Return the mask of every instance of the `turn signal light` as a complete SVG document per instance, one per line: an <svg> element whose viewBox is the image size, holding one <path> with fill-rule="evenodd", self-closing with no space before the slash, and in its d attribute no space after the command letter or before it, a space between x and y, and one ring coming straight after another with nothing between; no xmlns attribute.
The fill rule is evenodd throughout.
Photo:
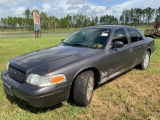
<svg viewBox="0 0 160 120"><path fill-rule="evenodd" d="M67 79L65 77L64 75L59 75L57 76L53 76L51 80L51 83L54 83L61 82Z"/></svg>

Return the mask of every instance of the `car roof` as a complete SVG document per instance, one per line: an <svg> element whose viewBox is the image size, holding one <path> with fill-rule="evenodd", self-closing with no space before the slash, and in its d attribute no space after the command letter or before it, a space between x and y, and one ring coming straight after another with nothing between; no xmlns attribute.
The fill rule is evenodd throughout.
<svg viewBox="0 0 160 120"><path fill-rule="evenodd" d="M123 25L99 25L97 26L92 26L83 28L81 29L86 29L93 28L100 29L104 28L107 29L113 29L118 28L122 27L120 28L125 27L135 28L135 27Z"/></svg>

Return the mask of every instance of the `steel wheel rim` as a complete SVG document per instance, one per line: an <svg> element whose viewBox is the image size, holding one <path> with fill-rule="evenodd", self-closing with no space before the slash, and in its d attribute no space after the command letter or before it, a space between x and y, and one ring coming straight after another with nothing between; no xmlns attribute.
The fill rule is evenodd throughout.
<svg viewBox="0 0 160 120"><path fill-rule="evenodd" d="M91 75L88 82L87 91L87 100L89 101L92 95L94 83L93 77Z"/></svg>
<svg viewBox="0 0 160 120"><path fill-rule="evenodd" d="M149 56L150 55L146 54L144 60L144 66L146 69L149 64Z"/></svg>

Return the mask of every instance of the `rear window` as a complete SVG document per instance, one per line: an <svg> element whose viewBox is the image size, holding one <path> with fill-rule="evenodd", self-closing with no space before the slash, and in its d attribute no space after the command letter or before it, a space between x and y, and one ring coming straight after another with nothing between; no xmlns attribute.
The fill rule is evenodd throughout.
<svg viewBox="0 0 160 120"><path fill-rule="evenodd" d="M132 43L135 42L142 40L143 40L142 36L141 35L136 29L132 28L127 28L127 30L128 32Z"/></svg>

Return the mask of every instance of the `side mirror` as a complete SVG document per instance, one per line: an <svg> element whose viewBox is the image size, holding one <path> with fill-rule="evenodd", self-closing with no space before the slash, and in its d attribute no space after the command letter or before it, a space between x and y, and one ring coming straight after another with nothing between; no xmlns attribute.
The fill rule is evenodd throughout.
<svg viewBox="0 0 160 120"><path fill-rule="evenodd" d="M120 41L116 41L114 42L113 43L112 48L120 48L124 46L124 43Z"/></svg>
<svg viewBox="0 0 160 120"><path fill-rule="evenodd" d="M62 42L66 39L62 39L61 42Z"/></svg>

